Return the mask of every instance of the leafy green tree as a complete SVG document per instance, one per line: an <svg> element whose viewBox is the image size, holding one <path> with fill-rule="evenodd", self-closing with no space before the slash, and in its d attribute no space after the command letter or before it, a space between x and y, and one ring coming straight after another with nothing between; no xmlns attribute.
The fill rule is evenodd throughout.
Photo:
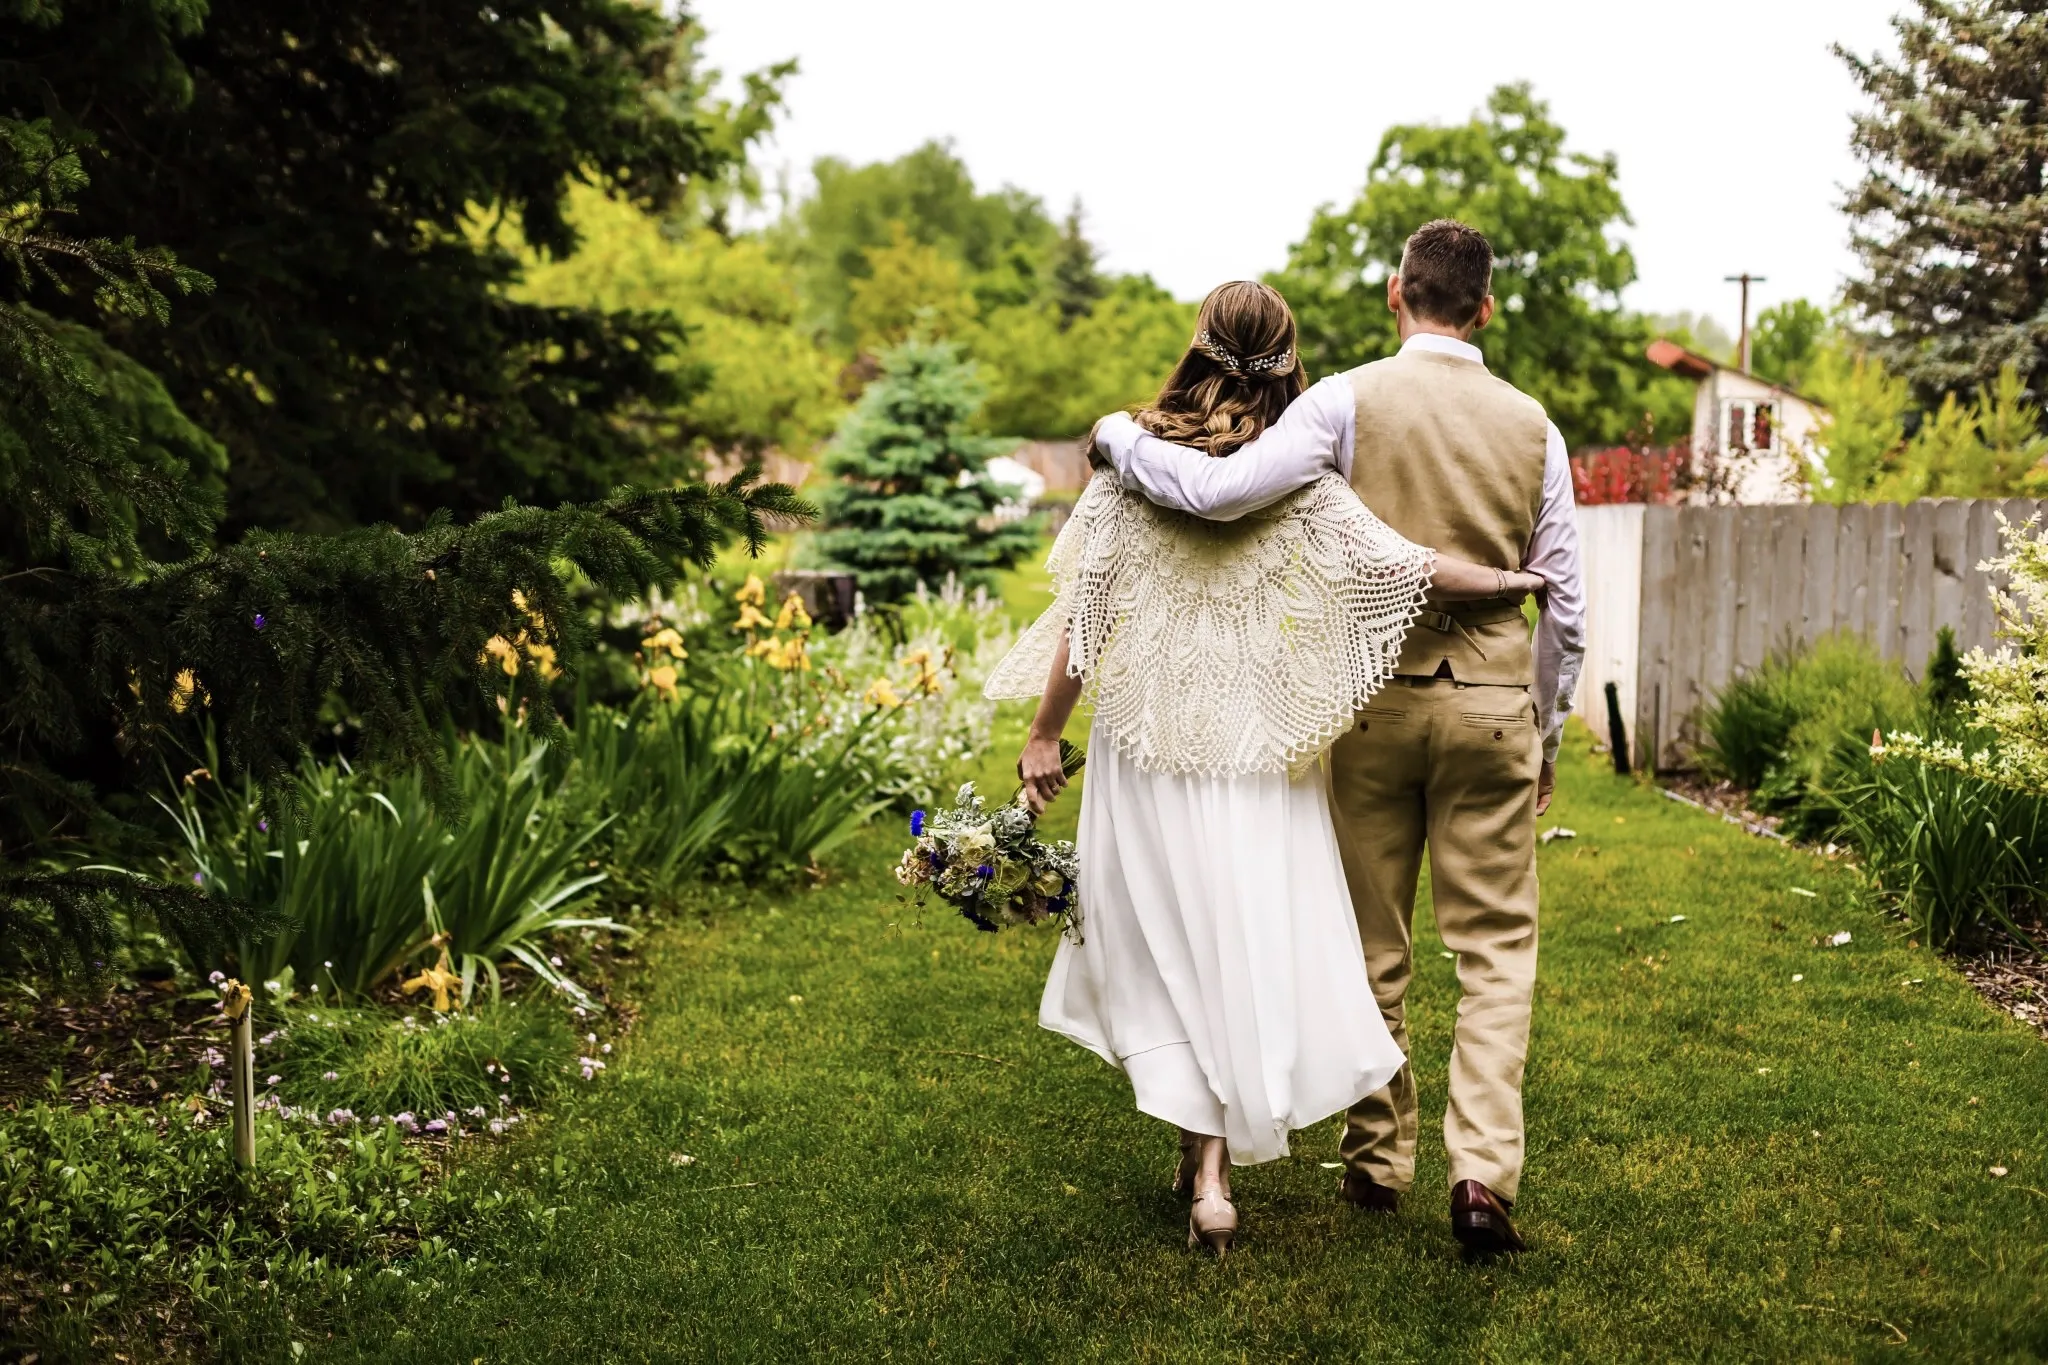
<svg viewBox="0 0 2048 1365"><path fill-rule="evenodd" d="M1491 369L1542 402L1571 444L1619 441L1651 411L1659 431L1688 430L1692 386L1650 365L1642 353L1651 336L1646 323L1623 312L1618 295L1636 277L1633 256L1612 234L1630 221L1619 190L1616 160L1565 151L1566 133L1524 83L1494 89L1484 110L1461 125L1396 125L1384 133L1361 195L1348 208L1320 210L1271 283L1289 299L1301 324L1303 350L1313 373L1348 369L1397 350L1396 324L1385 303L1385 279L1397 269L1405 239L1418 225L1438 217L1454 217L1485 231L1495 248L1496 317L1479 339Z"/></svg>
<svg viewBox="0 0 2048 1365"><path fill-rule="evenodd" d="M1846 299L1885 326L1878 347L1928 404L1993 383L2002 367L2016 366L2031 402L2048 401L2048 231L2041 208L2048 185L2048 103L2041 74L2048 69L2048 15L2037 0L1921 0L1894 21L1900 55L1864 57L1836 49L1875 106L1856 119L1853 146L1868 169L1846 202L1865 273L1848 284Z"/></svg>
<svg viewBox="0 0 2048 1365"><path fill-rule="evenodd" d="M90 865L91 854L121 839L111 800L158 783L163 766L195 748L202 717L232 768L270 781L289 769L336 698L362 718L365 755L442 771L441 730L460 698L497 684L484 648L496 636L574 660L591 629L570 593L572 575L616 595L675 581L683 564L707 565L734 534L759 547L764 513L803 516L809 510L783 486L753 487L754 470L722 486L615 492L603 501L548 509L506 506L466 525L440 514L411 536L384 525L326 537L254 531L229 548L212 549L220 510L219 447L185 416L157 376L100 339L100 328L166 326L173 296L201 297L217 285L162 247L137 248L132 238L76 239L60 227L88 180L79 149L45 121L0 120L0 370L0 652L10 671L0 714L0 961L57 969L104 961L114 941L113 901L146 902L195 949L247 925L232 908ZM560 731L537 668L513 677L510 695L545 733ZM30 298L100 324L57 320Z"/></svg>
<svg viewBox="0 0 2048 1365"><path fill-rule="evenodd" d="M1814 440L1822 475L1813 488L1817 500L1841 503L1867 501L1907 502L1926 497L2007 497L2048 491L2048 438L2039 409L2027 401L2017 369L2009 365L1966 404L1950 393L1930 412L1922 412L1909 438L1910 386L1904 377L1891 373L1879 358L1838 337L1820 347L1810 373L1809 391L1828 406Z"/></svg>
<svg viewBox="0 0 2048 1365"><path fill-rule="evenodd" d="M989 379L990 394L983 414L990 430L1035 439L1079 439L1101 414L1152 398L1190 341L1197 308L1175 300L1148 278L1126 276L1109 283L1107 294L1088 311L1068 322L1053 302L996 310L968 335L969 348Z"/></svg>
<svg viewBox="0 0 2048 1365"><path fill-rule="evenodd" d="M1804 299L1795 299L1766 309L1759 316L1751 341L1753 372L1764 378L1797 390L1801 387L1831 329L1826 311Z"/></svg>
<svg viewBox="0 0 2048 1365"><path fill-rule="evenodd" d="M846 407L838 389L839 364L799 322L800 305L793 277L758 237L728 238L684 218L665 222L590 185L572 189L568 216L581 241L575 255L547 258L529 250L524 275L511 292L515 299L547 307L667 315L691 337L688 348L661 363L692 368L700 378L680 405L661 414L673 441L694 450L756 454L775 448L804 453L828 436Z"/></svg>
<svg viewBox="0 0 2048 1365"><path fill-rule="evenodd" d="M1873 500L1877 486L1897 460L1905 439L1905 418L1911 404L1907 382L1891 373L1877 357L1839 337L1820 348L1806 376L1808 393L1825 405L1812 453L1821 475L1811 484L1814 500L1842 504Z"/></svg>
<svg viewBox="0 0 2048 1365"><path fill-rule="evenodd" d="M0 8L0 115L26 122L49 115L53 128L88 150L92 182L76 196L75 233L116 240L139 225L186 264L218 280L214 293L161 324L95 317L83 297L51 300L58 317L90 325L160 378L177 406L228 450L226 527L340 528L385 519L417 527L436 506L473 514L518 499L594 499L628 479L667 483L678 456L638 414L679 403L691 374L658 361L680 338L670 317L546 307L507 296L520 264L512 251L463 230L474 207L518 214L527 240L552 255L576 245L565 208L568 185L583 179L650 208L674 204L693 180L727 176L733 148L716 110L700 114L691 20L633 0L367 0L347 6L296 0L37 0Z"/></svg>
<svg viewBox="0 0 2048 1365"><path fill-rule="evenodd" d="M933 141L895 161L856 166L834 158L822 158L813 167L816 189L787 215L774 234L779 252L796 267L809 318L835 345L850 351L860 339L851 315L855 282L872 272L871 252L890 246L899 223L909 239L958 261L981 309L1029 301L1040 294L1058 231L1038 199L1012 187L993 193L978 192L964 163L947 145Z"/></svg>
<svg viewBox="0 0 2048 1365"><path fill-rule="evenodd" d="M903 224L893 222L889 241L866 252L867 274L849 281L848 323L854 331L857 353L876 356L914 335L955 336L975 320L980 306L967 284L967 275L959 259L911 237Z"/></svg>
<svg viewBox="0 0 2048 1365"><path fill-rule="evenodd" d="M984 392L974 368L949 341L910 340L882 356L882 375L871 383L841 429L825 467L833 481L823 494L825 528L818 545L826 559L857 573L863 594L873 602L899 602L921 581L935 586L951 573L968 585L991 585L995 572L1012 566L1038 546L1037 528L1024 521L997 522L995 512L1015 491L986 477L986 463L1004 444L973 432Z"/></svg>
<svg viewBox="0 0 2048 1365"><path fill-rule="evenodd" d="M1960 403L1954 393L1946 394L1935 411L1926 414L1902 452L1895 468L1879 485L1878 496L1903 503L1924 497L2009 497L2026 490L2030 474L2039 486L2038 466L2048 454L2048 436L2040 432L2040 411L2027 402L2017 368L2008 364L1992 383L1979 388L1972 403Z"/></svg>

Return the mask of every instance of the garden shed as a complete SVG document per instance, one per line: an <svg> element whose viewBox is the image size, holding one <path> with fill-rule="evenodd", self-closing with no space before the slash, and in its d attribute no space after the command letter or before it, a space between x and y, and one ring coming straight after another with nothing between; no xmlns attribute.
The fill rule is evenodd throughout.
<svg viewBox="0 0 2048 1365"><path fill-rule="evenodd" d="M1751 505L1805 501L1805 480L1799 462L1805 459L1825 408L1812 399L1739 368L1731 367L1668 340L1653 341L1645 353L1653 363L1696 382L1691 444L1696 459L1712 455L1728 461L1734 477L1730 492L1734 502Z"/></svg>

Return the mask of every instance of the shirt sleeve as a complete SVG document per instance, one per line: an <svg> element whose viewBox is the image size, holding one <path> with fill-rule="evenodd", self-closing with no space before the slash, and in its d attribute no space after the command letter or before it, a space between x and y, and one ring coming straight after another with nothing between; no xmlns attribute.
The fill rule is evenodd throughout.
<svg viewBox="0 0 2048 1365"><path fill-rule="evenodd" d="M1536 634L1535 689L1538 715L1544 719L1544 761L1555 762L1581 670L1585 646L1585 589L1572 479L1564 440L1553 423L1548 427L1543 496L1523 568L1544 578L1548 587L1540 599L1541 611Z"/></svg>
<svg viewBox="0 0 2048 1365"><path fill-rule="evenodd" d="M1122 486L1162 506L1219 521L1232 521L1300 489L1332 469L1349 478L1353 453L1355 406L1349 381L1340 375L1324 379L1294 401L1278 421L1258 438L1222 459L1150 435L1125 413L1106 418L1097 428L1096 447L1115 464Z"/></svg>

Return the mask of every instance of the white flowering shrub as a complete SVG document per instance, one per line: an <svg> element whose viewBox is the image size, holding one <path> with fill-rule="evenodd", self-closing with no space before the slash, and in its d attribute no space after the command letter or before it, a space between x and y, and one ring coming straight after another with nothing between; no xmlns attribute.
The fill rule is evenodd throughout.
<svg viewBox="0 0 2048 1365"><path fill-rule="evenodd" d="M2048 796L2048 533L2037 532L2038 516L2016 526L1999 516L2006 554L1979 565L1980 570L2007 575L2007 587L1991 591L2000 645L1995 653L1973 648L1961 664L1970 690L1962 715L1981 737L1968 743L1901 732L1873 738L1873 757L1907 756L2037 796Z"/></svg>

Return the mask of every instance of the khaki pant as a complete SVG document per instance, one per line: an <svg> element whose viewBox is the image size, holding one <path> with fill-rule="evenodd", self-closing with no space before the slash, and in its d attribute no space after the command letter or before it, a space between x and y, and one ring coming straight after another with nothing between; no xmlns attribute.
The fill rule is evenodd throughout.
<svg viewBox="0 0 2048 1365"><path fill-rule="evenodd" d="M1506 1201L1516 1198L1525 1148L1521 1094L1536 965L1538 896L1533 814L1542 749L1532 701L1523 688L1397 678L1381 691L1331 751L1332 810L1375 996L1396 1043L1409 1050L1404 998L1412 975L1412 916L1425 842L1429 850L1435 918L1444 944L1456 954L1461 989L1444 1127L1451 1183L1478 1179ZM1350 1109L1341 1151L1346 1164L1383 1186L1406 1191L1414 1181L1418 1102L1411 1068L1406 1065L1390 1084Z"/></svg>

